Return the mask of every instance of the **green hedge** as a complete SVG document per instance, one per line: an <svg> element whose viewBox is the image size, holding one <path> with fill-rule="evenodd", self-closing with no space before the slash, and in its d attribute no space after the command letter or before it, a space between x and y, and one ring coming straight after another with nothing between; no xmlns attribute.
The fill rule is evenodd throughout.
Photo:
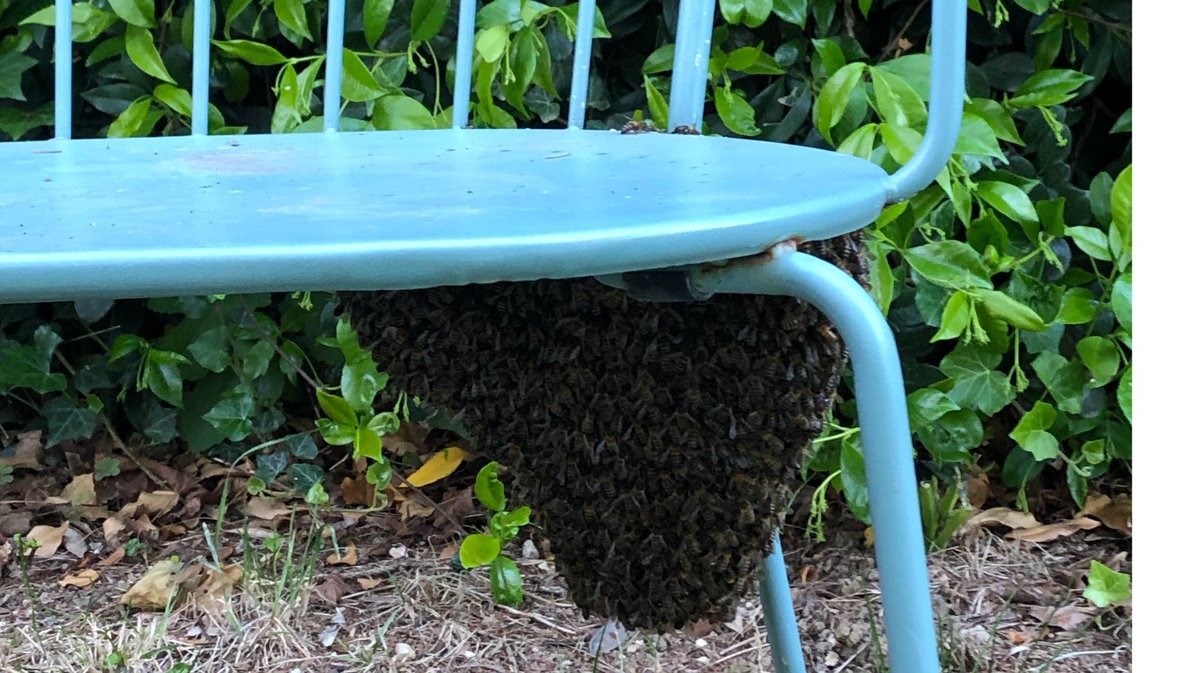
<svg viewBox="0 0 1200 673"><path fill-rule="evenodd" d="M1026 486L1039 480L1065 484L1081 505L1091 479L1130 467L1131 331L1130 4L1128 0L971 0L965 120L953 160L935 184L907 202L889 207L869 231L873 292L897 331L910 389L910 407L921 460L945 484L985 470L1025 500ZM332 297L303 295L0 307L0 425L7 431L42 427L50 444L91 436L106 417L158 447L185 440L192 450L236 454L247 444L310 427L315 411L296 366L336 379L341 354L317 340L333 333ZM912 155L926 124L928 2L908 0L721 0L712 54L706 131L835 148L893 168ZM77 137L186 134L190 121L191 4L144 0L91 0L74 6ZM305 132L319 129L323 32L327 3L301 0L222 0L216 3L211 133ZM456 8L446 0L351 0L347 21L344 129L432 129L449 125ZM562 126L577 6L556 2L497 0L479 10L472 118L476 126ZM677 0L602 0L589 101L590 127L613 128L641 115L663 128ZM52 11L47 0L0 0L0 135L15 140L49 137L52 114ZM829 475L858 514L865 514L861 456L852 403L845 403L807 469ZM260 474L268 484L287 469L300 490L322 478L311 438L299 434L260 460Z"/></svg>

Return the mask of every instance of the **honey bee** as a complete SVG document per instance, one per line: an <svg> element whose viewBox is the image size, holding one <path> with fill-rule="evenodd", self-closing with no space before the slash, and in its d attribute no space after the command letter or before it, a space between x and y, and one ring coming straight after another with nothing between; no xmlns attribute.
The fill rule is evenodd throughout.
<svg viewBox="0 0 1200 673"><path fill-rule="evenodd" d="M681 135L701 135L701 132L693 126L683 125L677 125L671 132L672 134Z"/></svg>
<svg viewBox="0 0 1200 673"><path fill-rule="evenodd" d="M632 119L621 127L620 132L623 134L631 134L654 133L658 132L652 121L640 119Z"/></svg>

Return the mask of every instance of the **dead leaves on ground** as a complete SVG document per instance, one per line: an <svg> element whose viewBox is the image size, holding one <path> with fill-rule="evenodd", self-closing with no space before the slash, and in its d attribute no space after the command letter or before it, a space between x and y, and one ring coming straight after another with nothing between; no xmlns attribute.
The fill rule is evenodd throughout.
<svg viewBox="0 0 1200 673"><path fill-rule="evenodd" d="M997 525L1009 528L1008 538L1022 541L1044 543L1082 531L1097 529L1101 525L1127 536L1132 536L1132 503L1128 496L1120 495L1115 498L1099 495L1089 497L1080 512L1072 519L1043 525L1031 514L1005 507L996 507L980 512L969 519L966 525L974 528Z"/></svg>

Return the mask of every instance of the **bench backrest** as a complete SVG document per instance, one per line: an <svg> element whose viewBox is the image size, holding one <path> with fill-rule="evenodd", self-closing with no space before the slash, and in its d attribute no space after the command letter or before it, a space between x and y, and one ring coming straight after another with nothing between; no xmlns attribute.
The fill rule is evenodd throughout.
<svg viewBox="0 0 1200 673"><path fill-rule="evenodd" d="M903 199L929 184L949 159L958 134L963 98L966 0L932 0L932 35L933 49L928 127L923 143L912 159L891 177L889 191L892 200ZM681 0L679 5L668 119L669 129L682 125L700 128L704 106L716 0ZM206 0L194 4L192 83L192 134L205 135L208 129L212 4ZM72 0L55 0L55 138L71 138L71 70ZM345 0L330 0L327 25L323 121L325 132L335 132L339 129L343 67L343 38L345 30ZM568 128L583 128L591 58L596 0L580 0L568 112ZM476 0L460 0L452 123L457 128L467 127L476 19Z"/></svg>

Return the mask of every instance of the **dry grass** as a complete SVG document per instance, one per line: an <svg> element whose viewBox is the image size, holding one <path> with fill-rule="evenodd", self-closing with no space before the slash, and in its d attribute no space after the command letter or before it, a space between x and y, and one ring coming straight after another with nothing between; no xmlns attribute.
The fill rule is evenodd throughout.
<svg viewBox="0 0 1200 673"><path fill-rule="evenodd" d="M618 650L593 659L586 647L602 620L584 618L566 597L564 585L549 563L535 559L522 561L527 599L521 610L495 606L483 572L457 573L431 549L400 558L369 557L354 567L317 565L288 579L284 573L305 569L302 554L289 565L235 556L247 570L238 588L222 601L194 592L170 613L126 611L116 600L146 570L143 563L104 568L100 582L84 590L57 586L72 564L67 558L34 562L31 576L38 598L33 605L16 577L0 579L0 671L328 672L375 671L555 671L656 672L713 671L740 673L772 670L759 601L748 597L738 614L740 623L658 636L635 634ZM1046 608L1079 611L1084 605L1078 590L1088 560L1118 553L1112 541L1064 541L1044 547L1013 543L980 531L930 561L947 671L1070 673L1131 670L1128 619L1124 609L1065 628L1052 626ZM805 580L792 583L812 673L879 672L882 642L872 631L872 620L879 625L877 577L868 551L849 533L788 556ZM208 557L202 543L189 555L184 544L173 550L186 561Z"/></svg>

